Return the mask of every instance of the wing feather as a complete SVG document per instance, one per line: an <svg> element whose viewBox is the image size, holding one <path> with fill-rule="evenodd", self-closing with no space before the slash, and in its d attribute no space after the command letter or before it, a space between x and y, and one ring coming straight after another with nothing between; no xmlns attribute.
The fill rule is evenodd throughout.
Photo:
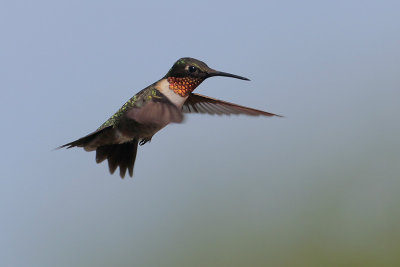
<svg viewBox="0 0 400 267"><path fill-rule="evenodd" d="M182 111L185 113L207 113L212 115L216 114L218 115L243 114L251 116L275 116L282 117L282 116L264 111L251 108L220 100L199 94L191 93L190 95L184 104Z"/></svg>
<svg viewBox="0 0 400 267"><path fill-rule="evenodd" d="M149 124L166 125L171 122L180 123L183 119L183 114L175 105L168 101L148 101L145 105L139 108L132 107L128 112L127 110L126 117L134 120L139 123L144 124Z"/></svg>

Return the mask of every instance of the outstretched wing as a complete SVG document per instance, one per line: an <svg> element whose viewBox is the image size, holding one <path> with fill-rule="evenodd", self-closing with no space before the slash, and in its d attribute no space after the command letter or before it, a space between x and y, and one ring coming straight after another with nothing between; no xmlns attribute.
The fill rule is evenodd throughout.
<svg viewBox="0 0 400 267"><path fill-rule="evenodd" d="M212 115L215 114L219 115L242 114L253 116L275 116L282 117L282 116L275 114L251 108L220 100L208 97L203 95L191 93L188 98L184 104L182 109L184 113L207 113Z"/></svg>

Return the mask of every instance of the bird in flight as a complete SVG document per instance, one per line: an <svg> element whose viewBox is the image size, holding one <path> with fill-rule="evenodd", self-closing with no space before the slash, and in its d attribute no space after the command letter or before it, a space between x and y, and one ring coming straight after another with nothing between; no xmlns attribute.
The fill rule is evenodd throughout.
<svg viewBox="0 0 400 267"><path fill-rule="evenodd" d="M132 178L133 170L136 157L138 144L143 145L151 140L154 134L170 123L182 123L185 113L227 114L243 114L253 116L282 116L271 113L227 102L206 96L193 93L194 89L209 77L222 76L246 80L250 80L240 76L214 70L201 61L193 58L186 57L178 60L163 78L143 89L131 98L113 115L95 131L79 139L61 146L57 148L83 147L87 151L96 151L96 162L99 163L107 159L111 175L119 167L121 179L125 177L126 170Z"/></svg>

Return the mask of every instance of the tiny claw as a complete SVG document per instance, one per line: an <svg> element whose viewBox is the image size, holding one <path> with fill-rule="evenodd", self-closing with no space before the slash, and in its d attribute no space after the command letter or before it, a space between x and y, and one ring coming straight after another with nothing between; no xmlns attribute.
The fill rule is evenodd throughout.
<svg viewBox="0 0 400 267"><path fill-rule="evenodd" d="M151 140L151 137L150 139L144 138L145 139L141 139L141 141L139 143L140 146L142 146L148 142L152 141Z"/></svg>

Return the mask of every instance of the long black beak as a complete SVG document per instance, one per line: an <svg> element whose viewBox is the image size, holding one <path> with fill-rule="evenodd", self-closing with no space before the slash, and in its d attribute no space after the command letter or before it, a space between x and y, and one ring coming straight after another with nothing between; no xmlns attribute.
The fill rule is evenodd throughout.
<svg viewBox="0 0 400 267"><path fill-rule="evenodd" d="M250 81L249 79L244 77L228 73L224 72L216 71L217 70L213 70L208 72L208 77L218 76L222 76L227 77L236 78L238 79Z"/></svg>

